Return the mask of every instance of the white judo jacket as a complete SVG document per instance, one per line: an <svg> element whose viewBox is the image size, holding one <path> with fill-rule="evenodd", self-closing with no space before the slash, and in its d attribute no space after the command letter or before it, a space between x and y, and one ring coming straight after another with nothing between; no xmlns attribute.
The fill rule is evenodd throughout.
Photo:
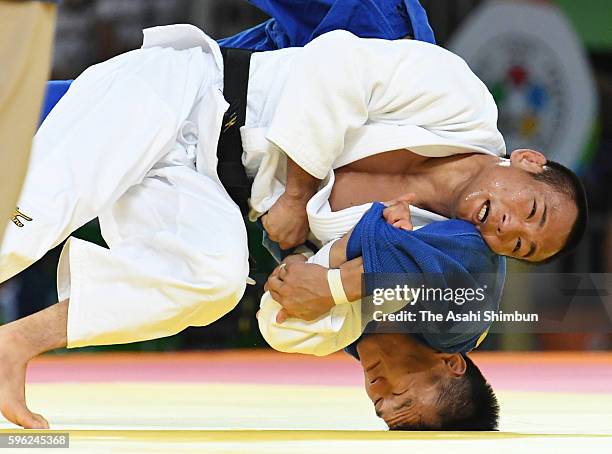
<svg viewBox="0 0 612 454"><path fill-rule="evenodd" d="M365 205L332 217L349 218L339 223L321 219L326 201L333 184L333 170L360 159L390 150L405 149L424 156L441 157L465 153L481 153L499 156L506 154L504 140L497 128L497 108L491 94L460 57L436 45L410 40L361 39L346 31L339 30L324 34L303 47L254 53L251 59L247 97L246 123L240 130L244 149L243 162L249 175L254 178L250 201L252 221L266 212L284 191L287 156L316 178L323 179L320 191L309 204L309 215L314 234L323 244L346 233L369 206ZM222 115L229 105L220 96L209 96L205 106L195 106L191 116L198 123L199 135L197 167L199 172L216 176L218 134L211 133L211 124L220 125ZM198 46L214 56L221 75L223 64L218 46L205 33L193 26L185 24L151 28L145 31L145 47L161 46L182 49ZM445 218L415 207L414 212L418 225ZM222 84L216 83L217 89L222 91Z"/></svg>
<svg viewBox="0 0 612 454"><path fill-rule="evenodd" d="M423 156L441 157L464 153L482 153L500 156L505 153L504 140L497 128L497 109L491 94L460 57L438 46L413 40L399 40L361 39L346 31L333 31L319 37L304 47L254 54L251 64L246 125L241 130L244 149L244 163L248 171L255 179L250 203L258 215L267 211L284 190L285 154L316 178L323 179L329 176L330 170L378 153L405 148Z"/></svg>
<svg viewBox="0 0 612 454"><path fill-rule="evenodd" d="M312 175L324 181L322 187L309 203L307 209L312 233L326 246L308 261L327 267L331 242L351 229L372 204L356 206L337 212L331 212L328 201L334 179L333 170L362 158L390 150L405 149L424 156L441 157L464 153L481 153L499 156L506 154L504 140L497 128L497 108L490 93L462 59L440 47L421 42L406 40L391 41L358 38L346 31L334 31L319 37L303 48L261 53L253 55L248 95L247 123L242 129L245 168L254 178L251 202L253 219L267 211L284 191L287 155ZM280 307L267 292L262 298L258 319L260 331L270 345L279 351L324 355L340 350L356 340L369 320L361 320L360 301L336 306L327 314L311 322L293 319L277 324L275 319ZM444 217L412 206L412 215L415 229Z"/></svg>

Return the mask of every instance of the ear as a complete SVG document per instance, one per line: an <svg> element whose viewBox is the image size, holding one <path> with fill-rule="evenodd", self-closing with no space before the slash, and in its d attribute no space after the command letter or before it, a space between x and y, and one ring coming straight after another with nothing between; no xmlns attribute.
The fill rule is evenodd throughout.
<svg viewBox="0 0 612 454"><path fill-rule="evenodd" d="M529 149L517 149L510 154L510 159L512 166L533 173L540 173L544 171L544 166L546 165L547 161L546 157L541 153L537 151Z"/></svg>
<svg viewBox="0 0 612 454"><path fill-rule="evenodd" d="M446 370L450 375L456 377L460 377L464 375L466 371L467 366L464 358L462 354L458 353L445 353L440 355Z"/></svg>

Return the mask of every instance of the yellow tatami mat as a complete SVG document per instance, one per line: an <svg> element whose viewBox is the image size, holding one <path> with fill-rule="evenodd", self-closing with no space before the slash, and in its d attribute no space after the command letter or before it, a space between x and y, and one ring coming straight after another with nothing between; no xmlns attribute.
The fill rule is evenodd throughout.
<svg viewBox="0 0 612 454"><path fill-rule="evenodd" d="M150 452L273 453L324 453L499 452L612 452L612 392L522 390L524 383L515 390L502 380L497 387L502 409L501 431L494 433L389 432L374 414L370 403L360 386L360 370L343 356L321 359L257 352L167 355L78 355L45 358L34 364L31 371L28 398L31 408L47 417L55 431L70 430L71 452ZM480 355L483 372L519 364L515 357ZM591 366L600 364L603 376L609 364L595 356ZM9 423L1 422L2 432L15 431ZM96 370L105 381L95 381ZM284 383L287 375L297 384ZM347 380L346 386L338 382L338 376ZM223 384L208 379L225 379Z"/></svg>

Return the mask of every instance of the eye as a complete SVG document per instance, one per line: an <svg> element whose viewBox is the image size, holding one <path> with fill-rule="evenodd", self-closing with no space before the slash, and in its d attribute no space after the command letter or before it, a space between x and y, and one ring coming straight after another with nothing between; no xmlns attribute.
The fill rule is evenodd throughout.
<svg viewBox="0 0 612 454"><path fill-rule="evenodd" d="M533 206L531 211L528 217L526 218L528 219L532 218L536 213L537 209L537 204L535 199L534 198Z"/></svg>
<svg viewBox="0 0 612 454"><path fill-rule="evenodd" d="M515 253L519 251L521 247L521 238L518 238L516 244L516 245L512 252Z"/></svg>

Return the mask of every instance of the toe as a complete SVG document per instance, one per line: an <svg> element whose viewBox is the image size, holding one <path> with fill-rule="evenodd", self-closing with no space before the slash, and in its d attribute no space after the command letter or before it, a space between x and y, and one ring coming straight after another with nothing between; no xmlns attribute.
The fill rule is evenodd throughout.
<svg viewBox="0 0 612 454"><path fill-rule="evenodd" d="M48 429L49 425L45 418L40 415L33 413L28 411L27 413L23 413L19 419L18 417L18 424L27 429Z"/></svg>
<svg viewBox="0 0 612 454"><path fill-rule="evenodd" d="M47 420L41 415L40 414L32 413L32 419L35 423L34 424L35 427L31 428L38 429L49 429L49 424Z"/></svg>

